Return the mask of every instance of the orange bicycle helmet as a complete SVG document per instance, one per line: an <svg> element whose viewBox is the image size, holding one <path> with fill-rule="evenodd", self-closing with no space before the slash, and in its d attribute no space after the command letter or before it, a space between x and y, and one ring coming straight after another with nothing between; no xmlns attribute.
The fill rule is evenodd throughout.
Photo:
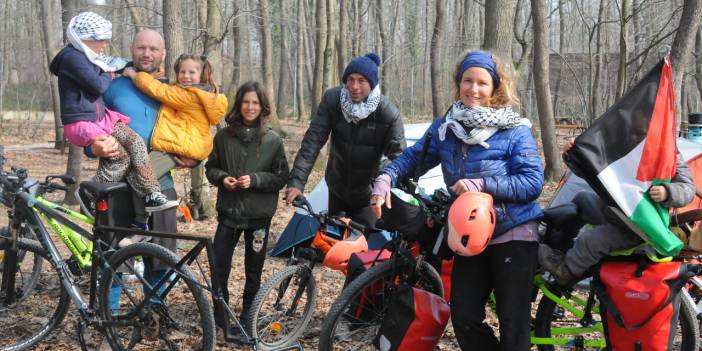
<svg viewBox="0 0 702 351"><path fill-rule="evenodd" d="M449 248L455 253L462 256L474 256L482 253L487 246L492 236L496 223L492 196L486 193L478 192L465 192L459 196L449 209L447 225L448 229L448 233L447 240Z"/></svg>
<svg viewBox="0 0 702 351"><path fill-rule="evenodd" d="M347 264L349 259L353 253L364 252L368 250L368 246L367 241L363 234L359 231L352 231L348 237L341 241L336 242L329 250L326 254L322 263L322 265L332 269L339 270L345 273Z"/></svg>
<svg viewBox="0 0 702 351"><path fill-rule="evenodd" d="M312 247L319 249L325 254L340 240L332 238L326 235L323 231L318 231L313 239Z"/></svg>

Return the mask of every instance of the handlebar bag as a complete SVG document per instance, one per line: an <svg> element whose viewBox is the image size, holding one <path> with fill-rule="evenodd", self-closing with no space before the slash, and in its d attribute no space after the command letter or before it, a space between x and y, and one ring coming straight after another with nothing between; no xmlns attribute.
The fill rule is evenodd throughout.
<svg viewBox="0 0 702 351"><path fill-rule="evenodd" d="M671 349L675 336L681 301L681 289L689 277L685 264L680 262L656 263L606 261L600 265L597 276L596 289L609 350L618 351L644 350L651 351L663 351Z"/></svg>
<svg viewBox="0 0 702 351"><path fill-rule="evenodd" d="M450 306L442 297L427 291L412 287L406 284L400 284L392 296L378 333L374 340L374 344L380 351L401 351L405 350L420 351L431 351L438 343L450 318Z"/></svg>
<svg viewBox="0 0 702 351"><path fill-rule="evenodd" d="M403 234L408 240L417 241L423 238L428 230L427 221L427 214L425 209L419 201L413 196L399 189L393 188L391 191L391 208L383 207L382 212L382 216L376 225L379 228L391 231L397 231Z"/></svg>

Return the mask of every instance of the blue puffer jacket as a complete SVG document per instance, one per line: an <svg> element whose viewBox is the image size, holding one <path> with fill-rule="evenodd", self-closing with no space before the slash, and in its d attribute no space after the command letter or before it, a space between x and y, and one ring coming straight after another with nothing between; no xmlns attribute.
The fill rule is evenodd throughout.
<svg viewBox="0 0 702 351"><path fill-rule="evenodd" d="M66 124L79 121L95 121L105 115L105 107L102 96L109 87L111 80L111 74L103 72L98 66L89 61L86 55L69 44L55 56L50 65L50 71L58 77L58 84L60 99L62 124Z"/></svg>
<svg viewBox="0 0 702 351"><path fill-rule="evenodd" d="M541 192L543 184L543 170L536 143L528 127L522 126L499 131L485 141L491 146L487 149L479 145L466 145L449 130L444 141L440 141L438 129L443 122L443 118L434 121L428 130L433 134L420 175L441 163L445 185L449 188L462 178L483 179L484 183L483 191L493 196L497 222L493 237L497 237L512 228L523 223L541 218L543 212L535 201ZM381 171L390 175L394 185L397 180L413 174L418 165L422 148L426 137L426 132L422 139L406 150L390 164Z"/></svg>

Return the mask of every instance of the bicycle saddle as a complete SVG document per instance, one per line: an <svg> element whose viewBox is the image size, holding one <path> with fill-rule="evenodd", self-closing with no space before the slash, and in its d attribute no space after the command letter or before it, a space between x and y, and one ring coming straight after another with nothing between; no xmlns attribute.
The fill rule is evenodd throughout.
<svg viewBox="0 0 702 351"><path fill-rule="evenodd" d="M107 183L103 183L92 181L85 181L80 183L80 187L81 191L87 192L99 199L110 197L114 192L119 191L126 191L128 188L127 183L123 182Z"/></svg>

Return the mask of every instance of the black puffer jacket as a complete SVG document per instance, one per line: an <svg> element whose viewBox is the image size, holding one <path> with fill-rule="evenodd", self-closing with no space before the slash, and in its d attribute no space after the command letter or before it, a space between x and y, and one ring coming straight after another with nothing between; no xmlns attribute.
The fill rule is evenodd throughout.
<svg viewBox="0 0 702 351"><path fill-rule="evenodd" d="M372 181L379 171L381 158L384 154L391 160L400 155L405 148L404 129L398 108L384 96L375 112L356 124L347 122L343 116L340 105L340 97L341 85L326 91L307 130L295 159L288 186L303 189L320 150L332 134L329 158L326 170L325 179L332 193L353 203L369 202Z"/></svg>

